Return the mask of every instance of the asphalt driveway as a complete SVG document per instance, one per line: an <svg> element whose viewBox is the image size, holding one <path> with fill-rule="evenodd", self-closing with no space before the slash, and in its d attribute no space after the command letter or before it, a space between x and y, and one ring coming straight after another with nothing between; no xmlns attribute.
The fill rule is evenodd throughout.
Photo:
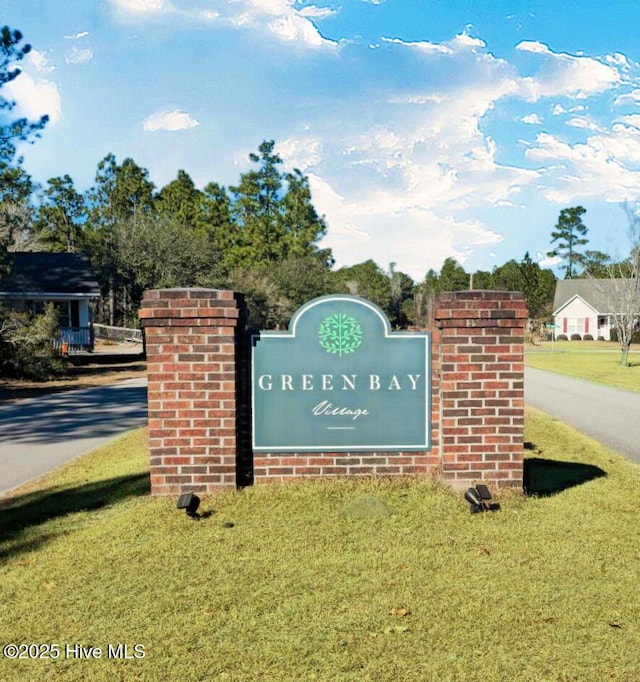
<svg viewBox="0 0 640 682"><path fill-rule="evenodd" d="M85 453L132 429L147 424L147 409L146 378L123 381L112 385L94 387L66 392L0 405L0 495L41 475Z"/></svg>
<svg viewBox="0 0 640 682"><path fill-rule="evenodd" d="M525 402L551 415L634 460L640 463L640 392L629 391L610 387L584 380L531 368L525 368Z"/></svg>

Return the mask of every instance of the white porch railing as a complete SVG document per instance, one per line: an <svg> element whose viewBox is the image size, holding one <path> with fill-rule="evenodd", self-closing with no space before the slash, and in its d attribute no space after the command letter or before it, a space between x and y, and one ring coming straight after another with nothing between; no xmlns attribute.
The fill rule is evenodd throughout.
<svg viewBox="0 0 640 682"><path fill-rule="evenodd" d="M95 338L113 341L126 342L143 343L142 331L139 329L117 327L95 323L93 323Z"/></svg>
<svg viewBox="0 0 640 682"><path fill-rule="evenodd" d="M91 331L90 327L80 327L76 328L60 328L58 338L54 339L53 344L56 349L61 350L63 344L67 344L67 351L92 350L93 347Z"/></svg>

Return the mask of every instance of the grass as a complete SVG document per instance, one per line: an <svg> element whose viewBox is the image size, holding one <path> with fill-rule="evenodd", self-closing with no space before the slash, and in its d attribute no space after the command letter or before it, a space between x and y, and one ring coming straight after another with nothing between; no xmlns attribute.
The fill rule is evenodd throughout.
<svg viewBox="0 0 640 682"><path fill-rule="evenodd" d="M629 357L630 366L624 367L620 365L620 350L618 344L607 342L566 341L554 343L553 353L551 353L551 343L547 342L534 348L528 347L525 356L525 364L530 367L556 372L625 389L640 391L640 356L632 345Z"/></svg>
<svg viewBox="0 0 640 682"><path fill-rule="evenodd" d="M213 514L196 523L175 509L175 500L148 497L144 430L137 431L56 471L0 503L0 640L4 642L76 644L103 647L120 643L144 645L144 658L137 660L0 660L0 680L115 680L352 681L481 680L487 682L573 680L640 680L640 592L637 588L640 468L538 411L527 413L526 437L530 442L527 486L541 495L502 494L500 512L472 516L461 495L431 480L305 481L284 486L266 485L204 498L201 508Z"/></svg>

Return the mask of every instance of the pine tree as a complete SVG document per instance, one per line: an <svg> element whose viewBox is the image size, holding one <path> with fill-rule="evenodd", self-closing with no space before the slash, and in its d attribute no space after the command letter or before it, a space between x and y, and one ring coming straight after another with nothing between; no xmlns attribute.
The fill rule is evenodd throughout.
<svg viewBox="0 0 640 682"><path fill-rule="evenodd" d="M48 186L45 190L43 200L38 211L37 222L38 227L42 232L42 237L52 251L78 252L80 246L83 223L86 216L84 197L75 190L73 180L68 174L63 177L55 177L48 180Z"/></svg>
<svg viewBox="0 0 640 682"><path fill-rule="evenodd" d="M577 249L589 243L586 235L588 228L583 224L581 216L587 211L582 205L570 208L563 209L560 213L555 229L551 234L551 244L558 242L556 247L546 254L550 257L561 257L566 263L565 279L572 279L575 275L575 266L581 262L582 256Z"/></svg>
<svg viewBox="0 0 640 682"><path fill-rule="evenodd" d="M282 178L279 169L282 161L278 154L274 152L275 141L264 141L259 147L259 154L252 153L248 156L252 162L260 164L258 170L251 170L241 175L239 186L230 187L233 196L232 215L234 226L225 255L225 260L232 266L248 266L258 264L278 262L284 257L283 248L284 231L281 218L281 202Z"/></svg>
<svg viewBox="0 0 640 682"><path fill-rule="evenodd" d="M17 103L7 99L0 93L0 274L7 271L9 259L8 250L16 247L25 248L21 243L30 230L31 214L30 196L33 190L33 184L30 177L22 167L22 158L18 157L16 145L18 141L31 141L38 136L50 118L46 114L37 121L30 121L24 117L12 119L10 113ZM31 51L31 45L23 43L22 33L5 26L0 29L0 89L17 78L22 71L15 65Z"/></svg>

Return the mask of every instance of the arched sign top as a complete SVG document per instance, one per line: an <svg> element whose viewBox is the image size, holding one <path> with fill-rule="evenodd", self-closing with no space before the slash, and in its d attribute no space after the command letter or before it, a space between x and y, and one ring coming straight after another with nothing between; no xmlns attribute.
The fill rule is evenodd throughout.
<svg viewBox="0 0 640 682"><path fill-rule="evenodd" d="M361 306L378 317L386 337L392 332L390 323L387 316L381 308L374 303L364 298L352 295L342 294L332 294L318 297L306 303L297 310L292 317L289 326L289 333L295 336L297 327L302 321L306 313L318 306L326 307L329 304L337 310L342 303L351 308Z"/></svg>
<svg viewBox="0 0 640 682"><path fill-rule="evenodd" d="M255 451L289 452L328 451L425 450L430 448L431 349L429 333L393 332L387 317L377 305L361 297L337 294L316 298L302 306L293 316L288 331L263 331L252 338L252 365L253 447Z"/></svg>

